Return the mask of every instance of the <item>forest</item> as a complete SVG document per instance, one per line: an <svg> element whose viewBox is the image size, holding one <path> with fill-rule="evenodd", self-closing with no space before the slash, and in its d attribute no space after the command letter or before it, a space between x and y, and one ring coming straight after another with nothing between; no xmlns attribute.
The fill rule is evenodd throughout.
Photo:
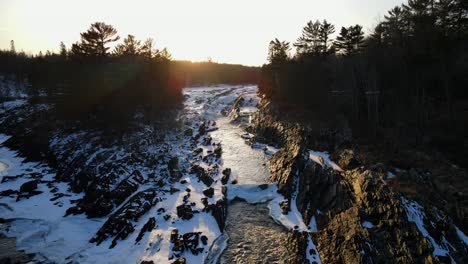
<svg viewBox="0 0 468 264"><path fill-rule="evenodd" d="M461 0L410 0L404 5L393 7L367 37L361 25L352 25L338 29L329 21L310 21L305 25L299 38L293 43L276 39L270 42L267 64L263 66L259 88L262 93L282 107L284 112L293 111L309 122L330 123L337 127L351 127L355 137L363 139L374 139L387 144L392 148L399 144L425 144L436 145L451 151L459 160L467 154L464 150L468 142L466 138L468 102L468 2ZM290 55L292 47L296 49L294 56ZM336 30L337 35L335 39L331 37Z"/></svg>
<svg viewBox="0 0 468 264"><path fill-rule="evenodd" d="M246 84L257 83L259 76L259 68L239 65L221 64L210 61L197 63L186 61L174 61L166 48L156 49L153 39L140 40L131 34L122 39L114 27L102 22L96 22L91 25L88 30L80 34L81 40L68 48L61 41L59 54L49 51L33 55L17 51L13 39L9 50L0 50L0 72L19 86L27 85L28 99L34 101L45 101L54 106L54 114L61 120L94 120L105 126L112 125L118 126L128 123L136 113L144 113L148 120L178 107L182 101L182 88L186 86L203 85L211 85L220 83L233 84ZM4 95L0 94L0 100L8 99L8 91Z"/></svg>

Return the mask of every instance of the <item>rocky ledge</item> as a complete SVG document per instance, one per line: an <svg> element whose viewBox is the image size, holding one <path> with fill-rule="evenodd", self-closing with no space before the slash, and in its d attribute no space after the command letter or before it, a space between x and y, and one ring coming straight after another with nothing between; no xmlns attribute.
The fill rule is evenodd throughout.
<svg viewBox="0 0 468 264"><path fill-rule="evenodd" d="M302 214L304 222L309 224L310 232L294 232L290 234L288 246L295 256L290 263L304 263L307 255L315 252L307 252L307 240L309 235L317 245L319 255L324 263L437 263L468 263L467 240L463 233L468 231L467 219L466 178L466 171L446 161L427 155L415 155L413 150L404 150L414 155L397 156L388 154L374 146L360 146L352 139L350 129L312 126L308 121L294 122L287 116L280 115L278 109L265 99L259 103L259 111L254 115L252 125L248 128L249 132L256 135L254 139L266 143L282 146L269 162L272 182L277 182L280 191L288 200L289 204L281 205L286 214L293 202ZM331 154L312 159L310 150L325 151ZM450 181L442 181L446 177L442 171L453 176Z"/></svg>

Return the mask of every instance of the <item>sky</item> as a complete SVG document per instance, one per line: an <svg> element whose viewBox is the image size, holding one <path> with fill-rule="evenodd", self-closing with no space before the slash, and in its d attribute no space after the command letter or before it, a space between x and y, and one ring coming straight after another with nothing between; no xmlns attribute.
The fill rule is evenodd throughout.
<svg viewBox="0 0 468 264"><path fill-rule="evenodd" d="M310 20L327 20L335 25L337 33L342 26L358 24L362 25L366 33L370 33L373 28L391 8L402 3L402 0L231 0L169 0L165 1L153 0L82 0L78 1L66 0L0 0L0 49L9 49L11 39L15 41L16 50L31 53L49 50L58 52L60 40L69 47L80 38L79 33L85 31L92 22L100 21L113 25L118 31L121 37L131 34L140 39L153 38L157 47L167 47L175 60L205 61L210 57L214 62L232 63L248 65L261 65L266 62L269 41L275 38L293 42L300 36L303 26Z"/></svg>

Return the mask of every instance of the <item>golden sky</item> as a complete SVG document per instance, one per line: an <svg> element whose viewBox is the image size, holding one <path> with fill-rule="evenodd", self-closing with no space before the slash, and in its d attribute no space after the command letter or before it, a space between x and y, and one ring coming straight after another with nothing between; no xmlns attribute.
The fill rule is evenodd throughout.
<svg viewBox="0 0 468 264"><path fill-rule="evenodd" d="M167 47L175 59L201 61L211 57L213 61L251 65L260 65L266 62L267 50L269 41L275 38L294 42L300 34L302 28L308 20L325 19L334 24L338 31L341 26L347 26L358 23L363 25L367 34L380 21L389 9L396 5L401 4L402 0L249 0L169 0L165 1L153 0L81 0L77 1L65 0L0 0L0 48L7 49L11 39L15 40L16 49L36 53L40 51L51 50L58 51L59 42L63 40L68 48L79 39L79 33L85 31L92 22L101 21L112 25L118 30L121 37L132 34L141 39L153 37L157 47Z"/></svg>

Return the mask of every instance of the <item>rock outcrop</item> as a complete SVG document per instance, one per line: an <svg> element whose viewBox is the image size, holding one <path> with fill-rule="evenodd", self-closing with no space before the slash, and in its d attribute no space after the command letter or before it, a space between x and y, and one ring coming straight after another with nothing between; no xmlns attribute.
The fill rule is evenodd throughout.
<svg viewBox="0 0 468 264"><path fill-rule="evenodd" d="M282 115L268 101L262 100L260 104L260 111L254 115L253 125L247 129L256 136L253 140L283 146L269 161L272 182L277 182L280 191L290 202L294 200L306 223L316 221L317 232L311 233L323 263L450 263L450 257L461 264L468 260L467 246L450 230L455 230L455 225L448 223L446 229L442 229L433 224L441 221L441 215L451 218L443 206L435 208L434 205L441 204L437 199L440 195L429 198L422 194L414 194L410 197L426 204L423 225L429 234L422 232L420 226L407 216L413 212L401 202L408 193L403 191L395 179L387 178L387 172L391 167L391 162L381 164L377 158L382 156L360 150L355 147L348 128L314 127L306 119L301 121L291 121L298 119ZM415 171L414 165L399 173L400 177L411 177L414 185L406 187L417 189L423 185L434 194L438 188L446 190L443 186L435 186L429 178L431 174ZM306 238L308 234L293 232L288 239L290 250L295 253L289 263L304 263L306 255ZM331 157L344 171L336 171L329 167L309 159L308 150L330 151ZM446 253L435 252L435 245L445 249Z"/></svg>

